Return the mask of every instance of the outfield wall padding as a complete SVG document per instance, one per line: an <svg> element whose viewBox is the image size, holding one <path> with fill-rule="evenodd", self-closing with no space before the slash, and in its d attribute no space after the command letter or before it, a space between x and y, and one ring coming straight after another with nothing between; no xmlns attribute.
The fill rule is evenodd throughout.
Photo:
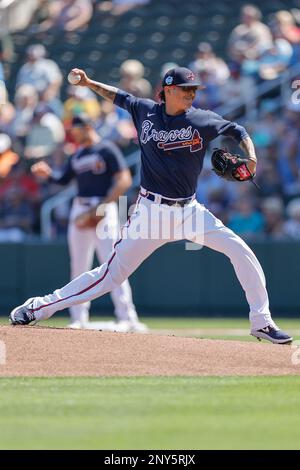
<svg viewBox="0 0 300 470"><path fill-rule="evenodd" d="M169 244L161 248L145 261L130 278L135 303L139 312L153 314L191 314L208 315L212 314L243 315L249 313L244 294L236 278L230 261L223 255L205 248L200 250L186 250L184 242ZM0 244L0 313L5 314L14 306L22 302L29 297L48 293L68 282L69 278L69 260L67 246L64 241L54 242L31 241L19 244ZM300 243L271 242L251 244L265 271L270 298L272 311L280 314L297 316L300 312L299 306L300 294L299 280L300 276ZM113 309L109 294L94 301L92 305L92 312L112 313Z"/></svg>

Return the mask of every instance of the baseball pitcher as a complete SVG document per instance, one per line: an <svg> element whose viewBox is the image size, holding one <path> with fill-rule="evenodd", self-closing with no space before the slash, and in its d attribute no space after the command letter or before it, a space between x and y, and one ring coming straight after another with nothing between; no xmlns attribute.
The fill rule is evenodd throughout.
<svg viewBox="0 0 300 470"><path fill-rule="evenodd" d="M192 71L182 67L177 67L168 71L163 78L160 104L148 99L137 98L119 89L91 80L82 69L72 69L81 77L77 86L87 86L104 98L127 110L131 114L138 133L141 152L141 190L135 209L124 228L123 235L115 245L114 250L101 266L78 277L65 286L46 296L30 298L21 306L15 308L10 314L11 323L15 325L26 324L48 318L57 311L87 301L111 291L118 286L154 251L169 241L184 239L201 244L228 256L246 296L249 306L249 315L252 335L259 339L265 339L274 343L288 343L292 341L290 335L280 330L271 317L264 273L256 257L246 243L195 199L195 193L198 177L202 169L203 161L208 144L219 135L230 136L238 142L245 155L238 164L231 168L238 185L255 177L256 165L255 150L251 139L243 127L208 110L195 109L192 105L196 92L202 85ZM161 219L161 229L167 226L171 229L167 237L157 229ZM221 168L222 159L216 168Z"/></svg>

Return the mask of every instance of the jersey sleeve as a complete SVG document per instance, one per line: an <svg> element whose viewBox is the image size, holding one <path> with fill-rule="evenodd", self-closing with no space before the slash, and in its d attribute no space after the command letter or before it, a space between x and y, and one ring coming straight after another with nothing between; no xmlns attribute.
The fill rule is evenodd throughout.
<svg viewBox="0 0 300 470"><path fill-rule="evenodd" d="M209 111L209 116L207 128L210 139L210 141L221 135L227 136L231 137L239 143L244 139L250 137L244 127L234 122L226 120L218 114Z"/></svg>
<svg viewBox="0 0 300 470"><path fill-rule="evenodd" d="M113 175L127 168L127 165L123 155L121 151L114 143L110 142L110 143L105 145L105 146L101 151L101 156L104 158L107 165L109 169L111 174Z"/></svg>
<svg viewBox="0 0 300 470"><path fill-rule="evenodd" d="M53 170L52 173L51 178L50 176L49 181L51 181L57 184L64 185L68 184L74 177L75 176L71 163L71 159L70 157L64 166L63 166L61 170Z"/></svg>
<svg viewBox="0 0 300 470"><path fill-rule="evenodd" d="M134 123L137 127L138 122L143 118L145 111L152 109L155 104L153 100L143 98L139 98L132 95L122 90L118 90L114 100L114 104L126 110L131 114Z"/></svg>

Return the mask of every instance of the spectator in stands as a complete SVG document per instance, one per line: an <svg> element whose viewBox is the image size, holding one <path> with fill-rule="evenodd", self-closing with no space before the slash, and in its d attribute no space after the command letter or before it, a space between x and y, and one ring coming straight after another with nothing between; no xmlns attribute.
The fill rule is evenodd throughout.
<svg viewBox="0 0 300 470"><path fill-rule="evenodd" d="M12 168L19 160L19 156L11 149L12 143L10 137L6 134L0 134L0 184L2 179L6 178L10 172Z"/></svg>
<svg viewBox="0 0 300 470"><path fill-rule="evenodd" d="M21 190L24 196L24 198L34 205L38 204L40 200L40 189L39 185L31 174L27 172L24 162L21 159L18 164L14 165L11 171L5 179L1 182L0 189L0 200L4 199L7 192L16 188Z"/></svg>
<svg viewBox="0 0 300 470"><path fill-rule="evenodd" d="M108 1L104 1L100 3L99 7L98 7L101 12L109 12L113 15L121 15L135 8L141 6L146 5L151 2L149 1L151 0L112 0Z"/></svg>
<svg viewBox="0 0 300 470"><path fill-rule="evenodd" d="M65 124L70 123L75 115L83 114L88 115L91 119L96 120L98 119L101 113L101 107L98 100L92 92L86 87L69 86L67 90L68 97L64 104L64 115L63 119Z"/></svg>
<svg viewBox="0 0 300 470"><path fill-rule="evenodd" d="M8 30L7 23L6 25L7 20L7 16L5 15L1 17L1 11L4 12L0 8L0 66L1 69L1 63L4 64L5 62L5 71L8 78L10 73L11 68L11 64L14 60L14 49L13 38L11 34ZM10 21L13 21L12 17L10 17Z"/></svg>
<svg viewBox="0 0 300 470"><path fill-rule="evenodd" d="M272 46L272 37L270 29L265 24L261 22L262 15L259 9L253 5L249 4L243 6L241 10L241 24L235 27L231 33L228 41L229 53L232 60L239 62L244 59L249 59L253 60L257 59L260 55L262 48L267 48Z"/></svg>
<svg viewBox="0 0 300 470"><path fill-rule="evenodd" d="M49 6L49 16L45 21L40 24L39 29L42 32L51 29L55 31L65 31L70 32L84 29L88 25L93 13L93 8L91 0L54 0Z"/></svg>
<svg viewBox="0 0 300 470"><path fill-rule="evenodd" d="M29 201L25 198L22 190L16 187L14 187L5 193L5 195L0 204L0 241L7 241L20 242L27 236L25 235L32 231L34 220L34 214L33 209Z"/></svg>
<svg viewBox="0 0 300 470"><path fill-rule="evenodd" d="M32 85L36 90L39 95L40 99L46 99L49 103L57 97L58 97L63 78L59 68L53 60L46 58L46 48L41 44L36 44L29 46L26 50L26 63L21 67L17 76L17 87L26 84Z"/></svg>
<svg viewBox="0 0 300 470"><path fill-rule="evenodd" d="M121 74L120 83L120 88L136 96L139 96L147 98L152 96L152 88L150 84L144 77L145 70L143 65L139 60L130 59L123 62L120 67L120 76Z"/></svg>
<svg viewBox="0 0 300 470"><path fill-rule="evenodd" d="M152 92L152 87L150 83L147 79L143 78L140 78L136 83L136 96L151 98L153 91Z"/></svg>
<svg viewBox="0 0 300 470"><path fill-rule="evenodd" d="M290 62L293 52L291 44L285 39L279 38L280 39L275 39L273 44L265 48L262 52L257 61L258 65L258 75L259 79L266 80L272 80L277 79L284 70L286 70Z"/></svg>
<svg viewBox="0 0 300 470"><path fill-rule="evenodd" d="M233 212L229 218L228 225L233 231L239 235L244 238L255 238L255 236L262 234L264 229L264 219L260 211L258 211L255 205L255 201L247 196L246 197L242 197L235 203Z"/></svg>
<svg viewBox="0 0 300 470"><path fill-rule="evenodd" d="M25 84L17 88L15 95L15 108L16 112L13 123L13 132L19 143L22 149L24 146L26 137L30 130L34 111L38 103L38 95L33 85Z"/></svg>
<svg viewBox="0 0 300 470"><path fill-rule="evenodd" d="M276 104L273 100L267 99L260 102L260 113L259 118L253 125L252 131L252 135L253 141L256 147L258 147L260 151L271 146L273 146L278 142L278 138L280 131L281 127L280 123L276 114Z"/></svg>
<svg viewBox="0 0 300 470"><path fill-rule="evenodd" d="M131 140L136 139L137 136L136 131L129 113L121 108L115 106L110 102L106 100L102 102L102 112L99 120L96 125L96 129L99 134L103 139L107 139L112 141L121 147L127 147L131 142Z"/></svg>
<svg viewBox="0 0 300 470"><path fill-rule="evenodd" d="M40 31L40 27L41 23L45 22L51 15L51 8L53 8L53 0L39 0L39 4L38 8L35 12L31 23L28 28L29 33L34 34L34 35Z"/></svg>
<svg viewBox="0 0 300 470"><path fill-rule="evenodd" d="M216 83L212 80L209 74L206 70L201 70L203 71L198 72L198 75L202 84L203 88L200 93L196 93L195 99L192 105L197 108L209 109L213 109L222 103L221 102L220 91L221 87Z"/></svg>
<svg viewBox="0 0 300 470"><path fill-rule="evenodd" d="M261 206L262 211L264 218L265 224L264 229L266 236L276 240L282 240L286 238L284 226L284 205L282 199L279 197L273 196L267 198L262 201Z"/></svg>
<svg viewBox="0 0 300 470"><path fill-rule="evenodd" d="M241 107L241 103L249 103L253 107L255 107L255 82L253 78L249 76L244 76L241 72L241 68L240 64L236 63L232 63L230 67L230 76L220 89L220 99L222 103L230 105L240 107L234 112L236 113L230 115L232 119L233 119L241 115L241 113L245 110L244 107Z"/></svg>
<svg viewBox="0 0 300 470"><path fill-rule="evenodd" d="M14 138L13 125L13 121L15 117L16 112L14 107L13 104L8 101L6 103L0 106L0 132L2 132L8 134L12 139Z"/></svg>
<svg viewBox="0 0 300 470"><path fill-rule="evenodd" d="M209 159L204 159L203 169L199 178L196 193L196 199L205 205L209 210L214 211L219 215L216 216L224 222L226 221L226 212L230 203L232 198L232 194L231 189L227 182L223 179L217 177L211 169L211 164Z"/></svg>
<svg viewBox="0 0 300 470"><path fill-rule="evenodd" d="M63 142L65 137L65 133L63 125L60 119L54 114L51 111L45 104L39 104L34 111L30 130L26 138L25 145L25 152L24 150L25 157L30 159L35 158L45 158L53 153L59 144Z"/></svg>
<svg viewBox="0 0 300 470"><path fill-rule="evenodd" d="M289 220L285 221L284 228L286 235L295 240L300 240L300 198L295 198L288 203L286 210Z"/></svg>
<svg viewBox="0 0 300 470"><path fill-rule="evenodd" d="M95 95L88 88L84 87L69 86L67 90L68 97L64 104L64 113L63 118L66 134L66 141L65 150L68 154L73 154L78 146L72 135L70 125L74 116L84 114L90 117L96 123L99 121L101 113L101 106Z"/></svg>
<svg viewBox="0 0 300 470"><path fill-rule="evenodd" d="M40 195L40 190L39 186L32 176L27 172L25 166L20 159L19 163L15 164L6 177L1 181L0 188L0 210L1 230L0 240L20 241L27 234L37 229L36 221L39 213Z"/></svg>
<svg viewBox="0 0 300 470"><path fill-rule="evenodd" d="M0 54L0 106L1 106L6 103L7 99L7 92L4 77L4 71L1 60L1 52Z"/></svg>
<svg viewBox="0 0 300 470"><path fill-rule="evenodd" d="M201 94L197 93L193 106L198 107L205 109L213 109L221 103L221 88L228 79L230 74L228 67L224 61L215 54L210 44L206 42L200 42L196 50L195 60L189 64L189 68L195 72L200 77L201 81L205 87Z"/></svg>
<svg viewBox="0 0 300 470"><path fill-rule="evenodd" d="M4 83L4 71L2 63L2 56L0 52L0 81L3 81Z"/></svg>
<svg viewBox="0 0 300 470"><path fill-rule="evenodd" d="M284 39L288 41L292 45L293 49L293 55L290 62L294 64L298 62L300 57L300 28L296 24L295 20L293 16L288 10L282 10L278 12L271 16L270 25L274 39Z"/></svg>
<svg viewBox="0 0 300 470"><path fill-rule="evenodd" d="M282 10L275 13L271 16L270 23L270 27L274 37L277 38L283 38L287 40L291 44L299 44L300 40L300 28L296 24L295 20L293 16L288 10Z"/></svg>
<svg viewBox="0 0 300 470"><path fill-rule="evenodd" d="M285 196L292 197L300 195L300 176L299 172L300 168L300 112L299 105L297 104L290 103L282 114L282 123L279 135L278 148L278 168Z"/></svg>
<svg viewBox="0 0 300 470"><path fill-rule="evenodd" d="M230 195L227 187L225 191L221 188L209 188L207 196L207 208L226 225L228 224L228 213L230 206Z"/></svg>
<svg viewBox="0 0 300 470"><path fill-rule="evenodd" d="M229 69L224 60L219 57L217 57L212 47L209 43L205 42L200 42L197 48L194 61L190 63L188 67L196 73L205 71L208 75L209 81L216 85L220 86L224 84L228 79L230 75Z"/></svg>
<svg viewBox="0 0 300 470"><path fill-rule="evenodd" d="M260 197L264 198L272 196L283 197L283 190L279 173L276 165L277 162L268 158L264 158L260 160L259 171L256 180L260 188ZM270 153L272 153L272 156L276 155L276 149L273 147L270 148Z"/></svg>

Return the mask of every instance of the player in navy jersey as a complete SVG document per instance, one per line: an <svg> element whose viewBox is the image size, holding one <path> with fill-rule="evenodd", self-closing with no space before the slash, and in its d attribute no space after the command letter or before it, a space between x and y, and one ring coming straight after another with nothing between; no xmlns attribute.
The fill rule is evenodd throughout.
<svg viewBox="0 0 300 470"><path fill-rule="evenodd" d="M68 232L68 241L71 264L71 275L72 279L91 268L95 249L100 263L106 260L119 236L117 201L120 196L124 194L131 184L131 175L120 149L113 143L109 141L102 141L96 132L90 119L84 115L73 117L71 131L74 139L80 146L77 152L68 159L66 165L59 171L53 171L46 162L39 162L32 166L32 171L36 176L53 181L59 184L65 185L76 179L78 193L73 202L70 217ZM89 302L70 306L71 321L70 328L92 328L111 329L119 331L137 331L146 332L146 327L138 319L135 307L133 303L131 289L127 278L122 284L110 293L115 307L115 314L118 320L117 324L110 322L89 322ZM104 211L104 217L96 227L81 227L78 223L78 216L101 204Z"/></svg>
<svg viewBox="0 0 300 470"><path fill-rule="evenodd" d="M86 273L75 279L67 285L46 296L28 299L23 305L15 308L10 314L11 324L26 324L48 318L59 310L92 299L112 290L119 285L156 249L168 242L183 239L211 248L228 256L246 296L249 306L249 317L251 325L251 334L259 339L265 339L274 343L288 343L293 340L288 334L280 330L271 317L264 273L256 257L247 244L195 199L195 194L198 177L201 172L206 149L211 141L220 135L229 136L237 141L248 159L248 168L254 175L256 168L256 159L255 150L251 139L243 127L210 111L193 108L192 104L197 90L202 85L192 71L183 67L178 67L167 71L162 82L161 104L152 100L139 98L116 88L91 80L82 69L73 69L81 78L79 85L88 87L104 98L127 110L131 115L137 131L141 150L141 190L133 213L123 228L122 237L115 245L115 249L104 264L92 271Z"/></svg>

